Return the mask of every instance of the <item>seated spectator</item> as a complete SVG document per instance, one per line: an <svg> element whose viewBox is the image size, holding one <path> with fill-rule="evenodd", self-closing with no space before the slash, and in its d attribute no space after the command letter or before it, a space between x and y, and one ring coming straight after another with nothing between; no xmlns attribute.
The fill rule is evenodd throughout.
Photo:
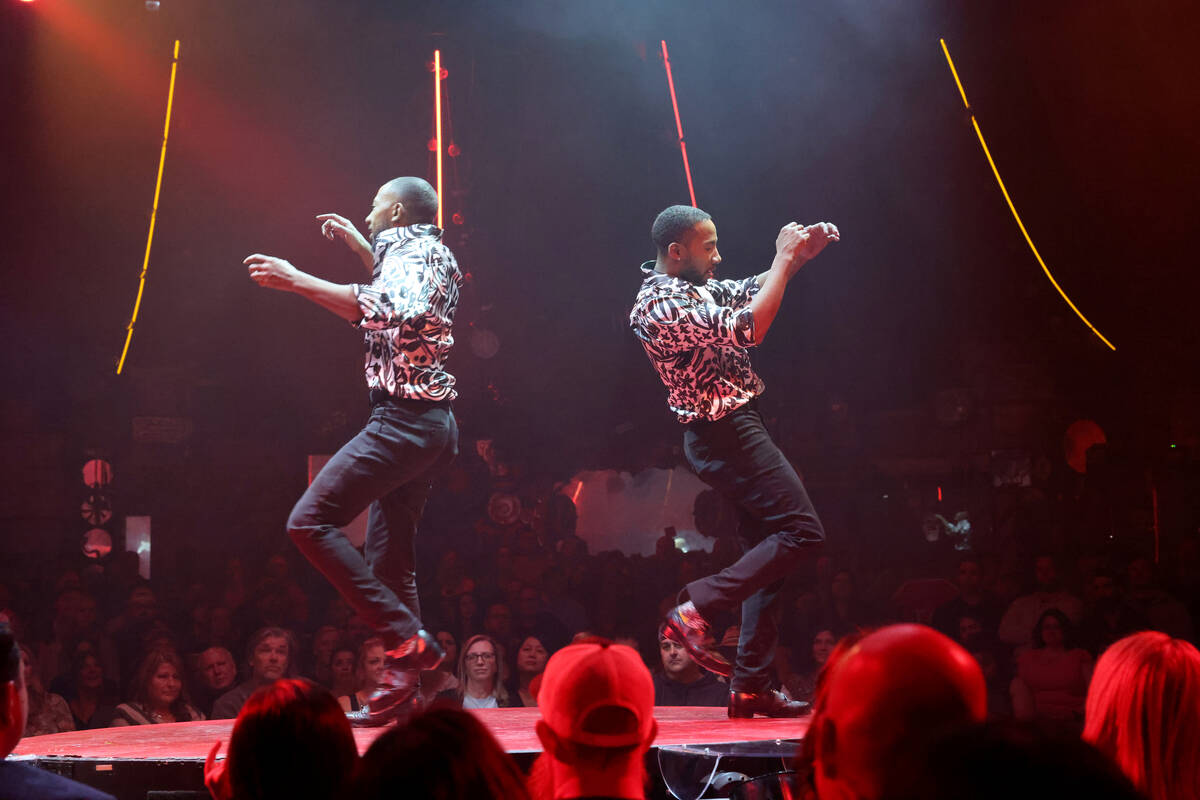
<svg viewBox="0 0 1200 800"><path fill-rule="evenodd" d="M182 661L174 650L157 649L148 653L139 666L131 687L132 701L117 705L111 726L144 725L201 720L206 717L189 703L182 679Z"/></svg>
<svg viewBox="0 0 1200 800"><path fill-rule="evenodd" d="M334 646L330 659L330 668L331 682L327 687L335 697L340 697L354 694L357 686L356 666L357 658L357 651L349 642L343 641Z"/></svg>
<svg viewBox="0 0 1200 800"><path fill-rule="evenodd" d="M1141 632L1118 641L1100 656L1088 692L1083 737L1111 759L1148 800L1197 800L1200 796L1200 653L1193 645L1160 632Z"/></svg>
<svg viewBox="0 0 1200 800"><path fill-rule="evenodd" d="M658 640L662 671L653 677L655 706L696 706L723 707L729 704L729 685L718 680L712 673L700 668L683 645L672 640L665 635L665 628L660 626Z"/></svg>
<svg viewBox="0 0 1200 800"><path fill-rule="evenodd" d="M1035 558L1035 576L1036 588L1034 592L1017 598L1009 606L1000 622L998 633L1000 640L1012 646L1029 646L1032 642L1033 628L1047 609L1056 608L1065 614L1075 625L1082 620L1083 606L1081 601L1062 587L1055 558L1046 554Z"/></svg>
<svg viewBox="0 0 1200 800"><path fill-rule="evenodd" d="M959 638L959 619L968 616L978 621L983 631L994 636L997 632L1003 611L998 598L983 589L983 573L981 561L975 556L964 556L959 561L957 577L959 596L937 607L932 618L932 627L951 638Z"/></svg>
<svg viewBox="0 0 1200 800"><path fill-rule="evenodd" d="M234 687L237 677L237 668L232 654L225 647L213 646L203 650L196 659L196 684L200 689L195 694L195 704L210 717L216 700Z"/></svg>
<svg viewBox="0 0 1200 800"><path fill-rule="evenodd" d="M503 650L495 640L484 634L479 634L467 640L458 665L458 688L448 695L460 703L464 709L504 708L516 705L505 686L506 670L503 658Z"/></svg>
<svg viewBox="0 0 1200 800"><path fill-rule="evenodd" d="M837 637L831 629L817 630L813 636L809 646L795 665L796 671L788 675L784 682L784 687L791 699L811 703L815 692L817 678L837 643Z"/></svg>
<svg viewBox="0 0 1200 800"><path fill-rule="evenodd" d="M544 673L539 698L542 717L535 729L544 749L532 769L528 782L531 796L540 800L558 800L562 798L645 798L646 777L644 756L658 733L653 713L654 686L649 672L637 652L626 646L597 641L569 645L551 656Z"/></svg>
<svg viewBox="0 0 1200 800"><path fill-rule="evenodd" d="M215 761L220 741L211 748L205 767L205 783L215 800L292 800L297 797L312 800L332 800L343 796L358 761L357 748L349 722L333 696L325 689L305 679L282 679L256 688L242 707L233 728L225 762Z"/></svg>
<svg viewBox="0 0 1200 800"><path fill-rule="evenodd" d="M20 647L13 637L7 623L0 623L0 794L7 800L114 800L111 796L90 787L20 761L9 760L8 756L18 744L26 727L28 700Z"/></svg>
<svg viewBox="0 0 1200 800"><path fill-rule="evenodd" d="M1109 571L1097 570L1091 579L1088 592L1089 598L1079 630L1080 645L1094 655L1100 654L1114 642L1137 631L1150 627L1143 614L1128 603L1118 589L1114 576Z"/></svg>
<svg viewBox="0 0 1200 800"><path fill-rule="evenodd" d="M105 676L102 663L93 652L84 651L77 654L72 664L67 698L76 731L108 727L115 714L115 708L117 700L115 689Z"/></svg>
<svg viewBox="0 0 1200 800"><path fill-rule="evenodd" d="M536 701L530 691L530 683L544 671L550 653L547 647L537 635L531 634L526 636L521 643L516 655L516 679L510 687L510 694L516 702L513 704L528 707L536 706Z"/></svg>
<svg viewBox="0 0 1200 800"><path fill-rule="evenodd" d="M291 658L296 651L292 634L284 629L275 626L259 629L251 638L247 648L247 665L249 669L249 677L215 701L212 719L234 719L245 702L256 689L283 677L295 677Z"/></svg>
<svg viewBox="0 0 1200 800"><path fill-rule="evenodd" d="M1165 633L1174 638L1192 639L1194 631L1192 619L1186 606L1170 595L1159 586L1153 565L1150 560L1144 557L1132 559L1127 569L1129 584L1128 602L1145 617L1152 629Z"/></svg>
<svg viewBox="0 0 1200 800"><path fill-rule="evenodd" d="M828 592L823 598L821 617L823 627L833 630L850 630L870 624L874 615L868 609L859 592L854 574L850 569L842 568L834 572L828 588Z"/></svg>
<svg viewBox="0 0 1200 800"><path fill-rule="evenodd" d="M1000 721L953 729L934 739L915 760L921 764L919 776L907 786L890 788L890 800L1036 800L1055 800L1072 797L1094 800L1138 800L1141 796L1113 764L1101 753L1076 737L1025 724Z"/></svg>
<svg viewBox="0 0 1200 800"><path fill-rule="evenodd" d="M74 655L76 644L82 640L87 640L95 646L107 672L112 673L117 669L117 654L112 642L101 633L97 620L97 603L93 596L77 588L67 588L59 594L55 602L55 615L52 623L53 637L38 648L39 673L42 685L54 688L56 678L66 675Z"/></svg>
<svg viewBox="0 0 1200 800"><path fill-rule="evenodd" d="M45 690L31 649L25 645L21 645L25 683L28 699L27 723L23 736L29 737L75 730L75 726L68 704L62 696Z"/></svg>
<svg viewBox="0 0 1200 800"><path fill-rule="evenodd" d="M1017 656L1017 673L1011 684L1013 715L1020 720L1040 719L1071 723L1082 723L1085 698L1092 665L1091 657L1086 651L1076 646L1071 622L1063 612L1052 608L1043 613L1033 630L1033 647L1019 652Z"/></svg>
<svg viewBox="0 0 1200 800"><path fill-rule="evenodd" d="M359 649L356 662L356 691L337 697L338 703L346 712L356 712L367 706L368 699L382 681L386 659L386 650L382 639L377 637L366 639Z"/></svg>
<svg viewBox="0 0 1200 800"><path fill-rule="evenodd" d="M309 663L306 674L310 675L314 681L320 685L328 687L331 683L330 668L330 661L333 649L341 639L341 633L336 627L329 625L323 625L317 629L313 636Z"/></svg>
<svg viewBox="0 0 1200 800"><path fill-rule="evenodd" d="M433 670L422 670L419 690L420 696L419 703L420 707L427 707L437 700L437 696L454 697L459 685L456 670L458 664L459 652L457 641L453 634L446 630L440 630L434 635L446 655L440 665ZM515 694L515 690L509 694Z"/></svg>
<svg viewBox="0 0 1200 800"><path fill-rule="evenodd" d="M958 644L930 628L917 625L893 625L876 630L839 656L825 676L806 741L811 741L817 793L824 800L853 797L862 800L879 800L890 790L915 778L909 771L921 771L913 759L926 740L946 728L981 721L986 717L986 685L978 665Z"/></svg>
<svg viewBox="0 0 1200 800"><path fill-rule="evenodd" d="M444 800L523 800L528 797L523 775L485 726L473 714L452 708L440 708L421 714L405 724L392 728L375 740L364 755L348 796L361 800L389 800L400 795L399 787L403 787L403 796Z"/></svg>

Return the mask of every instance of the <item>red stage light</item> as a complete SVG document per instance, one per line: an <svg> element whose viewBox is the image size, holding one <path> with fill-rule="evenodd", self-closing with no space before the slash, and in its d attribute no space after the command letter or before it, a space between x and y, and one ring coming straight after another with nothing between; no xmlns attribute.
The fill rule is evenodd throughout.
<svg viewBox="0 0 1200 800"><path fill-rule="evenodd" d="M462 225L466 222L462 214L457 212L452 215L452 222L456 225Z"/></svg>
<svg viewBox="0 0 1200 800"><path fill-rule="evenodd" d="M461 149L457 145L452 143L447 150L447 154L451 157L458 157L461 153Z"/></svg>

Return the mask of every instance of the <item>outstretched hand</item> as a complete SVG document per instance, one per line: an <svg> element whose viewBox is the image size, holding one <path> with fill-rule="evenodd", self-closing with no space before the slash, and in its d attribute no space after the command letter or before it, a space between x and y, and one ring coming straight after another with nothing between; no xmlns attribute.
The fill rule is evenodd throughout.
<svg viewBox="0 0 1200 800"><path fill-rule="evenodd" d="M805 226L793 222L784 226L778 235L776 245L778 254L784 256L788 262L788 276L792 275L805 263L820 253L828 243L840 240L840 233L837 227L831 223L823 222Z"/></svg>
<svg viewBox="0 0 1200 800"><path fill-rule="evenodd" d="M300 272L289 262L283 259L261 254L254 254L245 258L243 263L247 265L250 277L262 287L289 291L294 288L296 279Z"/></svg>
<svg viewBox="0 0 1200 800"><path fill-rule="evenodd" d="M316 216L317 220L321 221L321 233L329 240L341 240L357 255L361 258L374 258L370 244L348 219L340 215L332 213L325 213Z"/></svg>
<svg viewBox="0 0 1200 800"><path fill-rule="evenodd" d="M227 773L225 767L227 762L215 760L223 741L219 740L214 743L207 756L204 765L204 784L214 800L231 800L231 790Z"/></svg>

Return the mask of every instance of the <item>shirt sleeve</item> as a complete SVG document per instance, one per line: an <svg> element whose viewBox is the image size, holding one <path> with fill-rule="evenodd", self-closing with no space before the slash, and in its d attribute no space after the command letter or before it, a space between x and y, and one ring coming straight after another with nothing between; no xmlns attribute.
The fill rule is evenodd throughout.
<svg viewBox="0 0 1200 800"><path fill-rule="evenodd" d="M378 330L400 327L413 322L430 312L432 300L439 291L446 291L441 284L450 279L449 273L436 251L423 252L419 249L391 247L383 257L378 274L370 284L353 286L363 316L355 325L361 329Z"/></svg>
<svg viewBox="0 0 1200 800"><path fill-rule="evenodd" d="M744 309L761 288L757 282L757 276L752 276L741 280L733 280L711 281L708 285L714 296L723 304L727 305L736 310Z"/></svg>
<svg viewBox="0 0 1200 800"><path fill-rule="evenodd" d="M661 351L676 352L704 346L726 346L749 347L755 344L753 315L748 308L736 309L679 295L654 297L647 301L638 315L638 327L643 337L653 341Z"/></svg>

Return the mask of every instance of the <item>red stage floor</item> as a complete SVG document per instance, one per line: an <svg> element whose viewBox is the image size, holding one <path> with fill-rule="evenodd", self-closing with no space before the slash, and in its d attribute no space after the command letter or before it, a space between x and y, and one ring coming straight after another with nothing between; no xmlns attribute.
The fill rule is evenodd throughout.
<svg viewBox="0 0 1200 800"><path fill-rule="evenodd" d="M16 756L43 758L75 758L93 761L203 761L214 741L221 740L223 757L232 727L233 720L223 720L102 729L40 736L22 740L14 752ZM782 720L761 718L752 720L730 720L724 708L658 707L655 714L660 728L654 747L684 744L710 744L802 738L808 726L808 718ZM542 749L533 729L540 713L537 707L475 711L509 753L538 752ZM364 751L383 729L355 729L355 735L360 751Z"/></svg>

